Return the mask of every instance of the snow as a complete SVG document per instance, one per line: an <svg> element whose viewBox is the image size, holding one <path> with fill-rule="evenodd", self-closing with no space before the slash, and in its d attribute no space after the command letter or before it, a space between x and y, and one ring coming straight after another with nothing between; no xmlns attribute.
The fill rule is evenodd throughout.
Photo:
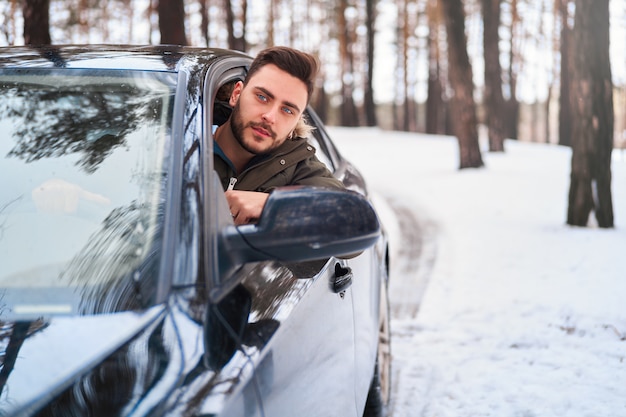
<svg viewBox="0 0 626 417"><path fill-rule="evenodd" d="M472 417L476 416L547 417L611 417L626 416L626 151L613 150L612 187L616 228L610 229L570 227L566 225L571 149L552 145L506 141L506 153L483 152L485 168L458 170L458 144L452 137L381 131L375 128L352 129L335 127L328 129L342 154L354 163L367 180L382 219L389 231L392 260L390 291L392 314L393 395L390 409L393 417Z"/></svg>

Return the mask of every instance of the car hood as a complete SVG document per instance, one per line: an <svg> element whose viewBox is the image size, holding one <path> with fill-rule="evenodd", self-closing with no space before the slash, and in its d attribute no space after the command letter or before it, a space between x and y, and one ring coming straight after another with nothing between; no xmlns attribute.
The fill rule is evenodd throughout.
<svg viewBox="0 0 626 417"><path fill-rule="evenodd" d="M4 353L0 375L0 415L30 415L34 412L56 409L51 415L69 415L70 407L73 415L85 415L80 412L92 410L103 397L103 390L110 391L106 404L109 410L102 415L131 414L143 405L148 391L160 386L162 390L172 389L174 382L164 383L167 374L178 375L184 366L180 352L176 353L176 343L167 342L178 338L168 337L166 329L171 310L162 304L139 313L133 312L74 317L54 317L47 321L3 323L1 341Z"/></svg>

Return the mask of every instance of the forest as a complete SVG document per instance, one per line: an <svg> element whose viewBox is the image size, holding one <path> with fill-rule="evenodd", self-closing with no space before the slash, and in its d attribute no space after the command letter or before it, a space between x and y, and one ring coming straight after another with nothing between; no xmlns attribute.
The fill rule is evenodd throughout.
<svg viewBox="0 0 626 417"><path fill-rule="evenodd" d="M118 43L127 44L169 44L237 49L252 54L270 45L289 45L318 55L323 67L312 105L327 124L347 126L377 126L384 129L452 135L459 140L459 169L483 167L481 151L505 152L505 138L550 143L572 147L572 169L567 224L586 227L593 212L599 227L614 227L611 193L611 153L614 148L626 148L626 0L263 0L5 0L0 6L0 46L17 45Z"/></svg>

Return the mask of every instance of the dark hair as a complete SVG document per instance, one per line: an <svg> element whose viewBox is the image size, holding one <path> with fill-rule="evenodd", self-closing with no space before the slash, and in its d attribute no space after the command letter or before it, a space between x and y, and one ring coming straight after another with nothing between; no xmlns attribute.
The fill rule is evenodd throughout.
<svg viewBox="0 0 626 417"><path fill-rule="evenodd" d="M303 82L307 86L308 98L310 100L315 84L315 78L317 74L319 66L318 61L313 55L291 48L282 46L268 48L261 51L253 61L250 67L244 84L260 69L265 65L272 64Z"/></svg>

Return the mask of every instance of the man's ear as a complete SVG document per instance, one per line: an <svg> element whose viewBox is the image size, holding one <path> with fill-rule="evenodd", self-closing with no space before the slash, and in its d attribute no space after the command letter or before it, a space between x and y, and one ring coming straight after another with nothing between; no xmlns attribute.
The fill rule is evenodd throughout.
<svg viewBox="0 0 626 417"><path fill-rule="evenodd" d="M240 95L243 88L243 83L242 81L238 81L233 88L230 98L229 103L231 107L234 107L238 100Z"/></svg>

